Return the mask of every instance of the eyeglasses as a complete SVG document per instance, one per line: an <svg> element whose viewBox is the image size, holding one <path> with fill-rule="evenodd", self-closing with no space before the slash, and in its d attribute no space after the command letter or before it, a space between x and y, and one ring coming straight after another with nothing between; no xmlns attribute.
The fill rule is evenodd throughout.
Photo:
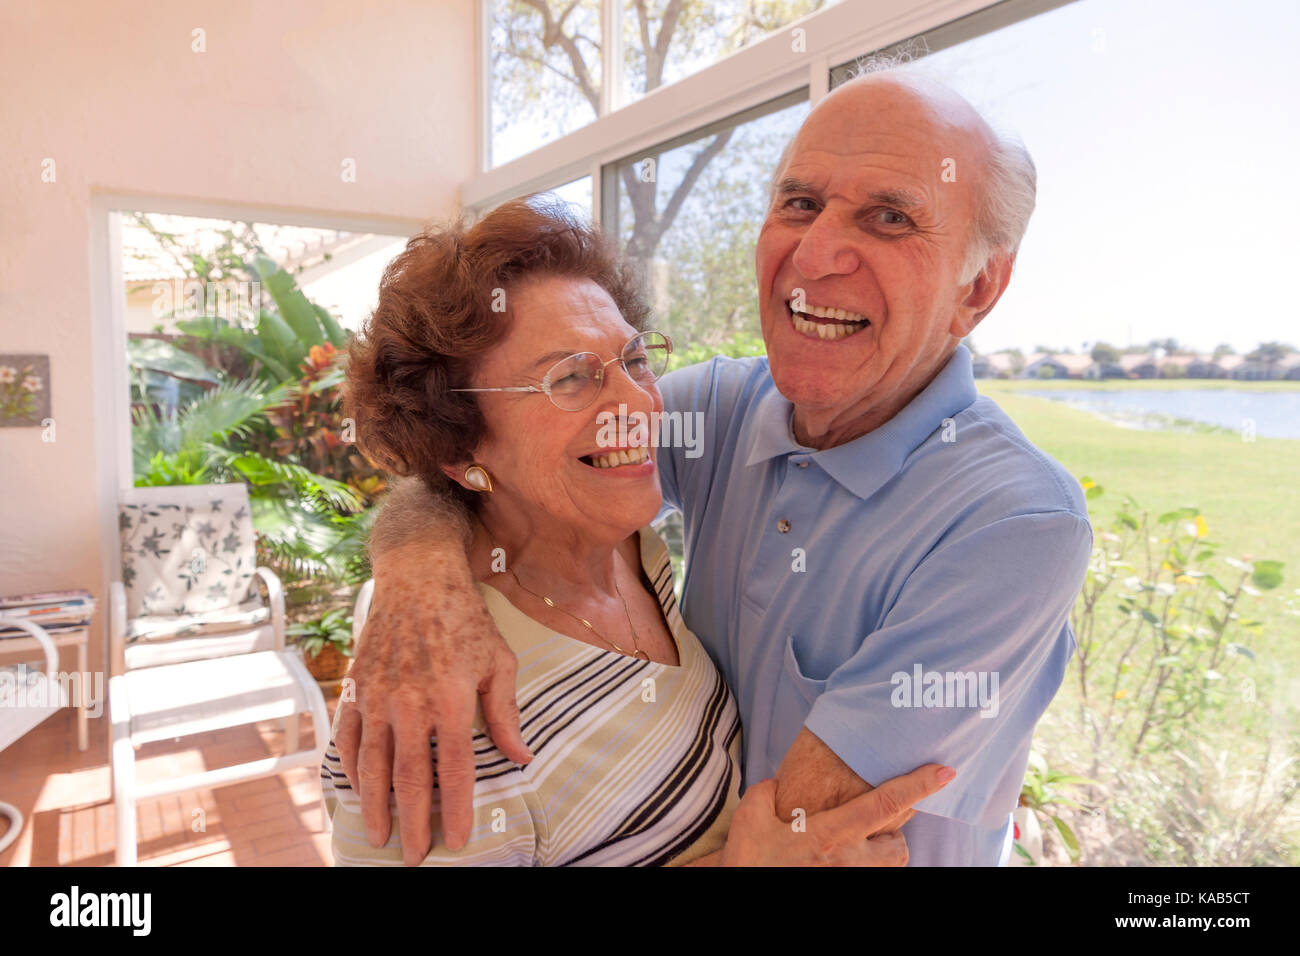
<svg viewBox="0 0 1300 956"><path fill-rule="evenodd" d="M657 331L648 331L636 335L625 344L619 356L606 362L592 352L577 353L561 360L549 369L539 385L484 388L459 388L449 390L456 392L540 392L546 394L553 404L562 410L579 411L591 405L602 390L607 366L618 361L635 384L642 385L653 383L665 372L672 349L671 339L665 334Z"/></svg>

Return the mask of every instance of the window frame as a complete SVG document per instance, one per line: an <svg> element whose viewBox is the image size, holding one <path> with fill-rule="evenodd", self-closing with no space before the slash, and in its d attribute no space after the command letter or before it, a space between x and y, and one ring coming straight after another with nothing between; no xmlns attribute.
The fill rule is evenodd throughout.
<svg viewBox="0 0 1300 956"><path fill-rule="evenodd" d="M691 75L624 104L620 96L621 69L610 83L609 70L602 64L602 111L595 121L500 166L491 167L491 0L479 0L479 48L480 134L479 173L462 184L461 205L470 216L480 215L502 202L525 194L552 189L586 175L591 175L593 218L609 229L604 213L610 208L602 194L607 183L605 167L670 141L694 138L690 135L805 88L812 107L828 92L832 69L872 52L886 50L919 35L941 30L942 48L1065 5L1077 0L846 0L809 15ZM621 64L621 19L624 0L602 0L602 42L614 52L613 62ZM807 53L792 54L790 47L794 29L804 29Z"/></svg>

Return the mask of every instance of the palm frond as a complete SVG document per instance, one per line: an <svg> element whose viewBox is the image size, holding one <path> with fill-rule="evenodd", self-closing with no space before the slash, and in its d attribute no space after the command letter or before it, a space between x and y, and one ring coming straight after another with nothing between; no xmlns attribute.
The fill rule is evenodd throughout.
<svg viewBox="0 0 1300 956"><path fill-rule="evenodd" d="M209 454L224 467L229 469L251 485L259 487L281 485L303 499L316 511L326 510L325 506L342 511L355 512L364 508L364 499L355 489L343 482L319 474L292 462L271 459L250 450L233 450L214 445L208 445Z"/></svg>
<svg viewBox="0 0 1300 956"><path fill-rule="evenodd" d="M269 388L263 383L253 378L222 383L181 410L177 416L181 445L220 441L233 436L247 438L255 426L264 420L267 411L292 397L295 388L287 383Z"/></svg>

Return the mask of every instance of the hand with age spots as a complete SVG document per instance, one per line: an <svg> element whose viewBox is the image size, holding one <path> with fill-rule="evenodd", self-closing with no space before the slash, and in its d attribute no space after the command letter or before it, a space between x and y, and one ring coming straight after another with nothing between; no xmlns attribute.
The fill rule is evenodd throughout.
<svg viewBox="0 0 1300 956"><path fill-rule="evenodd" d="M519 713L515 697L516 659L497 630L479 594L464 555L460 548L432 549L426 544L408 544L374 554L376 582L374 597L350 676L355 680L356 702L341 702L334 741L349 782L360 798L367 835L373 847L387 843L392 827L388 796L390 784L396 800L404 863L417 866L432 848L431 817L435 771L429 738L437 737L436 778L441 800L442 840L449 849L460 849L468 840L473 820L474 761L472 727L480 701L493 741L508 758L522 765L532 759L519 731Z"/></svg>

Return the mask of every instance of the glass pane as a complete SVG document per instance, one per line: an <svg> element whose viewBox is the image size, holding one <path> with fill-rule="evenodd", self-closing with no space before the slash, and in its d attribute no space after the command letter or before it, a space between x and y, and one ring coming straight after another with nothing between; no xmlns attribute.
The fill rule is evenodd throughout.
<svg viewBox="0 0 1300 956"><path fill-rule="evenodd" d="M489 167L506 163L595 120L599 110L602 76L600 0L534 0L483 0L490 4L490 93L491 151Z"/></svg>
<svg viewBox="0 0 1300 956"><path fill-rule="evenodd" d="M992 315L973 336L981 350L1018 348L1025 352L1088 347L1098 341L1142 350L1155 340L1207 354L1223 344L1244 355L1262 342L1295 339L1289 289L1298 248L1291 225L1300 213L1300 185L1281 163L1300 149L1300 125L1279 120L1292 114L1300 84L1300 65L1284 51L1300 30L1300 10L1290 5L1246 3L1232 20L1192 14L1176 0L1134 5L1118 0L1083 0L931 53L905 68L936 76L955 88L997 124L1020 134L1038 166L1038 200L1011 285ZM1207 248L1209 217L1215 212L1239 215L1254 210L1249 228ZM1207 57L1232 68L1204 70ZM847 68L834 70L832 83L843 82ZM1224 304L1231 303L1231 322L1225 322Z"/></svg>
<svg viewBox="0 0 1300 956"><path fill-rule="evenodd" d="M554 197L568 204L581 214L582 218L590 222L592 218L592 181L591 176L584 176L552 190L545 195Z"/></svg>
<svg viewBox="0 0 1300 956"><path fill-rule="evenodd" d="M767 209L768 185L778 157L808 111L806 91L800 91L725 127L623 161L613 169L617 193L617 233L626 253L640 265L646 278L655 314L654 325L675 337L674 367L692 359L691 345L718 344L741 334L737 346L761 349L753 271L754 242Z"/></svg>
<svg viewBox="0 0 1300 956"><path fill-rule="evenodd" d="M706 3L676 0L625 0L623 7L623 50L622 102L630 102L662 86L675 82L708 66L802 17L833 4L834 0L724 0Z"/></svg>

